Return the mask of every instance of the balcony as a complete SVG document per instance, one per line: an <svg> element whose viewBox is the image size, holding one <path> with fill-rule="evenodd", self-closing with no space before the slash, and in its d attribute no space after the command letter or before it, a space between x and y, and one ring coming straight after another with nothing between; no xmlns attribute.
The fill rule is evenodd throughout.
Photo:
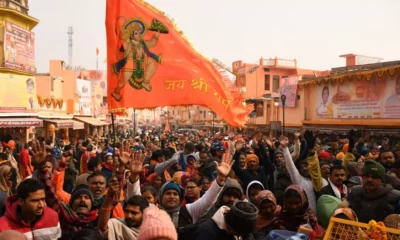
<svg viewBox="0 0 400 240"><path fill-rule="evenodd" d="M0 7L13 9L23 14L28 15L29 8L28 5L28 0L0 0Z"/></svg>

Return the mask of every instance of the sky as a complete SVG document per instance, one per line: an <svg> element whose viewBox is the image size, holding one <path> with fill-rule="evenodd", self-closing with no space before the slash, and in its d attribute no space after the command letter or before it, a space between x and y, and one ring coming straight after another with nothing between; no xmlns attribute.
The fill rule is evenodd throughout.
<svg viewBox="0 0 400 240"><path fill-rule="evenodd" d="M400 4L399 0L335 0L328 1L312 0L153 0L147 1L172 17L183 32L203 54L211 58L216 58L230 66L233 61L242 60L247 63L255 63L261 58L297 59L298 67L319 70L325 70L345 65L345 60L338 55L351 53L383 58L385 61L400 60L400 15L398 11ZM73 25L74 31L73 65L96 70L96 47L100 49L99 60L99 69L105 69L106 49L105 22L105 10L106 0L70 0L66 1L42 0L30 1L29 14L41 21L35 28L36 62L38 72L48 72L49 60L56 59L68 61L68 27Z"/></svg>

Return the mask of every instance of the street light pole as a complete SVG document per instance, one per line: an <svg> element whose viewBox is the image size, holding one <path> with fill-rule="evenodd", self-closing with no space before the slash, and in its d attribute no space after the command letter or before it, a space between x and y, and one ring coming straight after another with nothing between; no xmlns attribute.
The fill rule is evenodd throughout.
<svg viewBox="0 0 400 240"><path fill-rule="evenodd" d="M285 135L285 109L286 95L281 95L281 99L282 103L283 111L282 128L283 127L282 135Z"/></svg>

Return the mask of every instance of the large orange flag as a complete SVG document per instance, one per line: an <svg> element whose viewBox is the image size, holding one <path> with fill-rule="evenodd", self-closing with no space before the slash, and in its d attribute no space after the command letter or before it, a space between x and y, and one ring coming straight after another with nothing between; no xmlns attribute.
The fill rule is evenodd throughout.
<svg viewBox="0 0 400 240"><path fill-rule="evenodd" d="M236 127L243 127L247 116L252 109L244 104L242 95L238 92L225 86L221 74L216 70L212 61L206 58L196 51L182 33L163 13L144 1L140 0L107 0L106 21L107 38L108 86L108 96L109 110L116 113L121 112L130 107L138 109L166 106L199 105L207 107L223 118L230 125Z"/></svg>

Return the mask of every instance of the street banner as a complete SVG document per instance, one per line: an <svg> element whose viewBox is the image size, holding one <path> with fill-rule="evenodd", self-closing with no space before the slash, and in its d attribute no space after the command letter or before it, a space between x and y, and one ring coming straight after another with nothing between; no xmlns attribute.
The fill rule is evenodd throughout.
<svg viewBox="0 0 400 240"><path fill-rule="evenodd" d="M101 87L103 91L103 95L106 96L107 94L107 80L106 71L100 70L80 70L75 72L77 72L77 78L83 80L87 80L91 81L92 92L94 92L95 87Z"/></svg>
<svg viewBox="0 0 400 240"><path fill-rule="evenodd" d="M374 76L368 81L350 81L343 84L338 83L334 85L326 84L318 85L316 89L316 110L317 118L348 118L352 119L373 118L400 118L400 76L390 77L382 79L378 79Z"/></svg>
<svg viewBox="0 0 400 240"><path fill-rule="evenodd" d="M297 77L292 77L282 78L282 82L280 90L280 98L283 94L284 95L286 96L285 107L294 107L296 106L297 94L297 90L298 86L297 86L299 78L296 76ZM282 106L282 102L280 100L279 105Z"/></svg>
<svg viewBox="0 0 400 240"><path fill-rule="evenodd" d="M76 79L76 94L78 95L79 99L79 114L82 115L92 115L92 95L91 82L87 80L84 80Z"/></svg>
<svg viewBox="0 0 400 240"><path fill-rule="evenodd" d="M11 110L15 110L19 109L20 112L31 112L36 110L38 106L37 107L36 88L36 84L35 77L19 75L5 74L0 73L0 104L3 110L7 108Z"/></svg>
<svg viewBox="0 0 400 240"><path fill-rule="evenodd" d="M5 67L27 72L36 72L35 61L35 54L34 47L35 37L34 33L24 29L10 22L5 21L4 40L4 57L5 55L4 63Z"/></svg>
<svg viewBox="0 0 400 240"><path fill-rule="evenodd" d="M246 106L240 93L225 86L222 76L214 66L214 63L195 50L183 34L165 14L143 0L107 0L106 13L108 82L108 93L109 111L116 113L124 112L128 108L142 109L169 106L198 105L207 107L223 118L226 122L235 127L244 127L246 117L252 110L252 106Z"/></svg>

